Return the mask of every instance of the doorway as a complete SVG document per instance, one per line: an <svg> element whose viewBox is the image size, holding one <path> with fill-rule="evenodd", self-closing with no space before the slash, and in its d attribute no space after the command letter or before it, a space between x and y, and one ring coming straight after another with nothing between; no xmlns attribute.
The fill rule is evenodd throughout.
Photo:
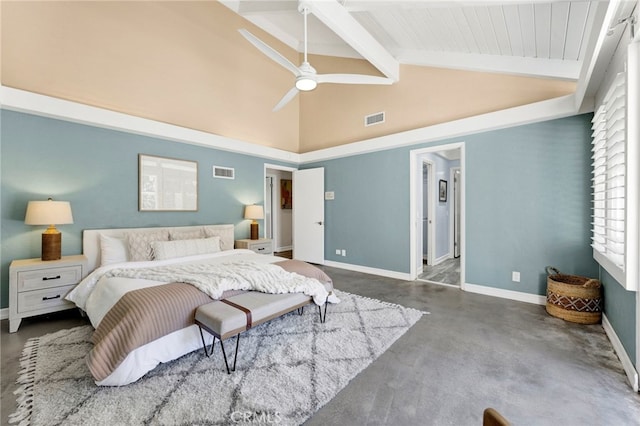
<svg viewBox="0 0 640 426"><path fill-rule="evenodd" d="M464 143L454 144L415 150L411 150L410 208L412 217L411 238L411 278L458 287L464 287Z"/></svg>
<svg viewBox="0 0 640 426"><path fill-rule="evenodd" d="M265 225L265 237L273 240L273 249L274 255L291 258L293 249L293 241L292 237L293 233L292 212L291 208L282 208L280 190L283 180L291 181L294 168L269 164L265 164L265 185L264 189Z"/></svg>

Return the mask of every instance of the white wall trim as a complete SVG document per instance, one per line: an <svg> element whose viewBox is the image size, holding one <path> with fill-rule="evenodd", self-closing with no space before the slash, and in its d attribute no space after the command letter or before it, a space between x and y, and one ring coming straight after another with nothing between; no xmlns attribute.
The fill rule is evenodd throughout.
<svg viewBox="0 0 640 426"><path fill-rule="evenodd" d="M8 87L0 86L0 105L5 109L109 129L121 131L183 143L196 145L276 160L299 163L299 154L217 135L118 112Z"/></svg>
<svg viewBox="0 0 640 426"><path fill-rule="evenodd" d="M361 141L306 153L300 154L300 163L308 163L350 156L447 139L493 130L545 121L576 115L577 111L575 105L574 94L561 97L466 118Z"/></svg>
<svg viewBox="0 0 640 426"><path fill-rule="evenodd" d="M461 287L464 291L512 300L539 305L546 305L546 296L532 294L497 288L474 284L464 283Z"/></svg>
<svg viewBox="0 0 640 426"><path fill-rule="evenodd" d="M9 318L9 308L2 308L4 309L0 309L0 320L4 320Z"/></svg>
<svg viewBox="0 0 640 426"><path fill-rule="evenodd" d="M53 97L0 85L0 105L4 109L142 135L233 152L300 164L326 160L430 142L493 130L561 118L589 111L577 111L575 107L575 95L570 95L430 126L365 140L335 147L299 154L174 125Z"/></svg>
<svg viewBox="0 0 640 426"><path fill-rule="evenodd" d="M602 315L602 324L605 332L611 342L616 353L621 362L631 386L635 392L639 392L639 376L632 361L624 348L613 327L606 316L607 315Z"/></svg>
<svg viewBox="0 0 640 426"><path fill-rule="evenodd" d="M325 261L324 265L341 269L364 273L386 277L391 278L402 280L411 281L410 275L406 273L375 268L338 262L332 261Z"/></svg>
<svg viewBox="0 0 640 426"><path fill-rule="evenodd" d="M449 252L444 255L434 260L434 266L439 264L447 260L452 258L451 253L452 252Z"/></svg>
<svg viewBox="0 0 640 426"><path fill-rule="evenodd" d="M451 150L460 149L460 161L461 179L460 183L461 195L461 253L460 276L461 282L465 282L466 272L465 260L466 258L466 242L465 238L466 220L465 211L466 207L465 196L465 179L466 157L465 142L458 142L453 143L414 149L409 152L409 164L410 176L409 183L410 203L409 210L410 214L409 221L409 232L411 244L410 253L410 269L409 276L416 280L418 273L418 259L422 257L422 235L419 234L419 227L416 222L418 220L422 221L422 207L418 208L421 201L422 175L421 158L423 154L446 150ZM435 210L430 209L435 203L429 203L430 211L429 216L435 219ZM430 254L435 250L435 239L430 246ZM435 197L437 187L434 182L432 193ZM430 238L433 238L435 232L429 232ZM435 229L434 225L431 229Z"/></svg>

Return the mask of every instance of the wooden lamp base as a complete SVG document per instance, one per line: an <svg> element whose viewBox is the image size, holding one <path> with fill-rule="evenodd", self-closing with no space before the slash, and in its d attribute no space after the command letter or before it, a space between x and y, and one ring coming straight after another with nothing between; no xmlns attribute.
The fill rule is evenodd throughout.
<svg viewBox="0 0 640 426"><path fill-rule="evenodd" d="M41 257L42 261L57 260L61 259L61 232L50 233L52 232L46 232L42 234L42 253Z"/></svg>
<svg viewBox="0 0 640 426"><path fill-rule="evenodd" d="M251 240L255 240L259 239L259 232L258 223L255 221L253 221L250 225L250 238Z"/></svg>

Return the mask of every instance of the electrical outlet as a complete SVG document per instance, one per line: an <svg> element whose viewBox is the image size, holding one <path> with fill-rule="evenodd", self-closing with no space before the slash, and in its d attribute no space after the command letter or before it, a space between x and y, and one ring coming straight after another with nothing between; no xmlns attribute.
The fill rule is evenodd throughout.
<svg viewBox="0 0 640 426"><path fill-rule="evenodd" d="M336 251L335 249L336 255L341 255L341 251L340 249L336 249Z"/></svg>
<svg viewBox="0 0 640 426"><path fill-rule="evenodd" d="M346 256L346 250L344 249L341 250L341 255L344 256Z"/></svg>
<svg viewBox="0 0 640 426"><path fill-rule="evenodd" d="M520 282L520 272L516 271L512 271L512 281L515 282Z"/></svg>

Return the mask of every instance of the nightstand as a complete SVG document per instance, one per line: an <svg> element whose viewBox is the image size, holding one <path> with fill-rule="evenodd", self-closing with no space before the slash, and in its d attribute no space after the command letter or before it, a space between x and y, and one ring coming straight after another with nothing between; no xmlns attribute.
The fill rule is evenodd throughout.
<svg viewBox="0 0 640 426"><path fill-rule="evenodd" d="M273 244L271 239L262 238L257 240L245 239L235 240L235 248L240 249L248 249L253 251L259 254L273 254Z"/></svg>
<svg viewBox="0 0 640 426"><path fill-rule="evenodd" d="M43 261L39 258L31 259L14 260L10 265L9 272L10 279L9 300L9 332L16 332L23 318L73 308L74 304L63 299L66 294L80 282L86 272L87 264L87 259L83 254L73 256L64 256L60 260L48 261Z"/></svg>

